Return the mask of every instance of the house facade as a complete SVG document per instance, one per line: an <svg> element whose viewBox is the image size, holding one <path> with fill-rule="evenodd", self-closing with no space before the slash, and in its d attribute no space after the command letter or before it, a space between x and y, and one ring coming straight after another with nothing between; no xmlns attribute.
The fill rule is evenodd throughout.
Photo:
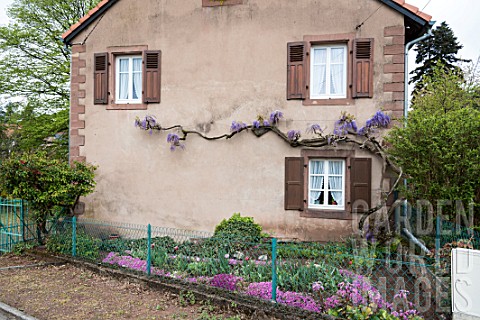
<svg viewBox="0 0 480 320"><path fill-rule="evenodd" d="M278 237L312 240L338 240L352 233L355 226L354 204L360 201L364 207L375 206L392 183L381 158L352 144L329 145L317 148L293 147L271 131L259 137L246 130L229 139L210 141L194 134L188 135L184 148L171 151L166 141L168 133L175 133L175 129L148 134L134 126L136 118L152 115L163 128L178 125L210 137L231 132L232 121L250 124L260 116L266 120L274 110L281 110L284 116L277 126L280 131L301 130L306 138L305 128L317 123L325 132L331 132L343 111L354 116L362 124L380 108L394 118L403 115L405 43L419 37L427 31L431 17L400 0L301 0L289 1L267 0L142 0L104 0L64 34L62 39L72 48L71 85L70 155L72 161L87 161L98 166L96 192L84 199L84 216L103 220L156 225L186 229L213 231L215 225L236 212L253 217L268 232Z"/></svg>

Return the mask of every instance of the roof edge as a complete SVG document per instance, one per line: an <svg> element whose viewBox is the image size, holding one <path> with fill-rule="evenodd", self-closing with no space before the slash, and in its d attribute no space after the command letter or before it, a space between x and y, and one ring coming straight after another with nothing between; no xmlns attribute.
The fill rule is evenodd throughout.
<svg viewBox="0 0 480 320"><path fill-rule="evenodd" d="M395 10L399 12L413 21L422 27L429 26L432 16L429 15L421 11L416 7L407 3L403 0L378 0L381 2Z"/></svg>
<svg viewBox="0 0 480 320"><path fill-rule="evenodd" d="M71 41L80 33L84 30L94 21L101 16L119 0L102 0L97 6L92 9L83 17L79 21L73 25L61 36L65 45L71 45ZM428 29L432 18L433 17L423 12L416 7L405 2L405 0L379 0L379 1L400 13L418 25L422 29Z"/></svg>
<svg viewBox="0 0 480 320"><path fill-rule="evenodd" d="M73 25L61 36L65 45L71 45L71 41L80 33L85 29L94 21L98 18L102 16L107 10L115 4L119 0L102 0L98 5L90 10L86 15L79 19L79 21Z"/></svg>

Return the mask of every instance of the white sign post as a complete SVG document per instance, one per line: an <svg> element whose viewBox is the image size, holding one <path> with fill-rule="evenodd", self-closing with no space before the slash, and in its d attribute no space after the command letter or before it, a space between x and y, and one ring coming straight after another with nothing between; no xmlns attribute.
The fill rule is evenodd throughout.
<svg viewBox="0 0 480 320"><path fill-rule="evenodd" d="M460 248L456 248L452 250L451 258L452 266L451 271L452 275L451 279L452 301L452 311L454 315L454 319L480 319L480 251Z"/></svg>

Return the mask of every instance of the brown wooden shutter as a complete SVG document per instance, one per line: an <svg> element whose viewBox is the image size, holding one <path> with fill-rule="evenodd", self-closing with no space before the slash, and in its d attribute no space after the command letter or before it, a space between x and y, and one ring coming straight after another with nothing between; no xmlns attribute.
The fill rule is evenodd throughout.
<svg viewBox="0 0 480 320"><path fill-rule="evenodd" d="M145 51L144 54L144 99L143 99L145 103L160 103L161 81L161 51Z"/></svg>
<svg viewBox="0 0 480 320"><path fill-rule="evenodd" d="M294 99L306 99L306 42L292 42L287 44L288 61L287 62L287 100Z"/></svg>
<svg viewBox="0 0 480 320"><path fill-rule="evenodd" d="M286 157L285 160L285 210L298 210L302 211L304 207L304 157Z"/></svg>
<svg viewBox="0 0 480 320"><path fill-rule="evenodd" d="M351 172L350 176L351 184L351 198L352 212L359 210L367 210L371 208L371 170L372 162L371 158L352 158L351 161ZM365 205L369 207L365 209Z"/></svg>
<svg viewBox="0 0 480 320"><path fill-rule="evenodd" d="M99 53L94 55L94 104L108 104L108 53Z"/></svg>
<svg viewBox="0 0 480 320"><path fill-rule="evenodd" d="M353 45L354 48L353 53L353 82L352 95L354 98L373 97L373 38L365 38L363 39L355 39Z"/></svg>

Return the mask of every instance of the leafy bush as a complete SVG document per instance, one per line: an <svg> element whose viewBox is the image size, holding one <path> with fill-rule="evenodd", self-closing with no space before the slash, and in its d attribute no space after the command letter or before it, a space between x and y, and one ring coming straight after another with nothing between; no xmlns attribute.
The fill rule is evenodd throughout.
<svg viewBox="0 0 480 320"><path fill-rule="evenodd" d="M277 268L277 277L278 285L282 290L302 292L307 292L312 291L311 284L321 279L326 292L335 292L336 290L337 283L344 281L344 278L336 267L325 263L320 262L315 264L304 265L294 262L287 262Z"/></svg>
<svg viewBox="0 0 480 320"><path fill-rule="evenodd" d="M232 217L227 220L223 219L215 228L214 237L225 237L228 235L233 236L234 239L242 239L244 242L246 238L250 242L257 242L261 239L262 235L262 228L259 224L255 223L253 217L241 217L240 213L234 213Z"/></svg>
<svg viewBox="0 0 480 320"><path fill-rule="evenodd" d="M101 243L101 240L93 237L82 231L77 230L76 241L76 250L77 256L88 259L92 260L96 260L99 256L99 251ZM46 245L46 249L51 252L61 253L62 254L71 255L72 251L72 228L67 228L61 231L50 235L47 239Z"/></svg>
<svg viewBox="0 0 480 320"><path fill-rule="evenodd" d="M94 172L96 167L83 163L77 162L72 166L67 162L63 162L57 159L51 159L44 153L39 152L35 154L28 154L20 155L12 154L9 159L4 160L0 165L0 195L27 200L31 203L31 210L40 230L44 233L47 233L46 226L46 221L51 217L55 216L56 211L55 208L59 206L73 209L80 196L85 196L91 193L95 189Z"/></svg>
<svg viewBox="0 0 480 320"><path fill-rule="evenodd" d="M127 239L124 239L118 238L116 239L107 239L102 241L99 248L101 250L99 251L124 253L125 251L130 249L131 245L131 241Z"/></svg>

